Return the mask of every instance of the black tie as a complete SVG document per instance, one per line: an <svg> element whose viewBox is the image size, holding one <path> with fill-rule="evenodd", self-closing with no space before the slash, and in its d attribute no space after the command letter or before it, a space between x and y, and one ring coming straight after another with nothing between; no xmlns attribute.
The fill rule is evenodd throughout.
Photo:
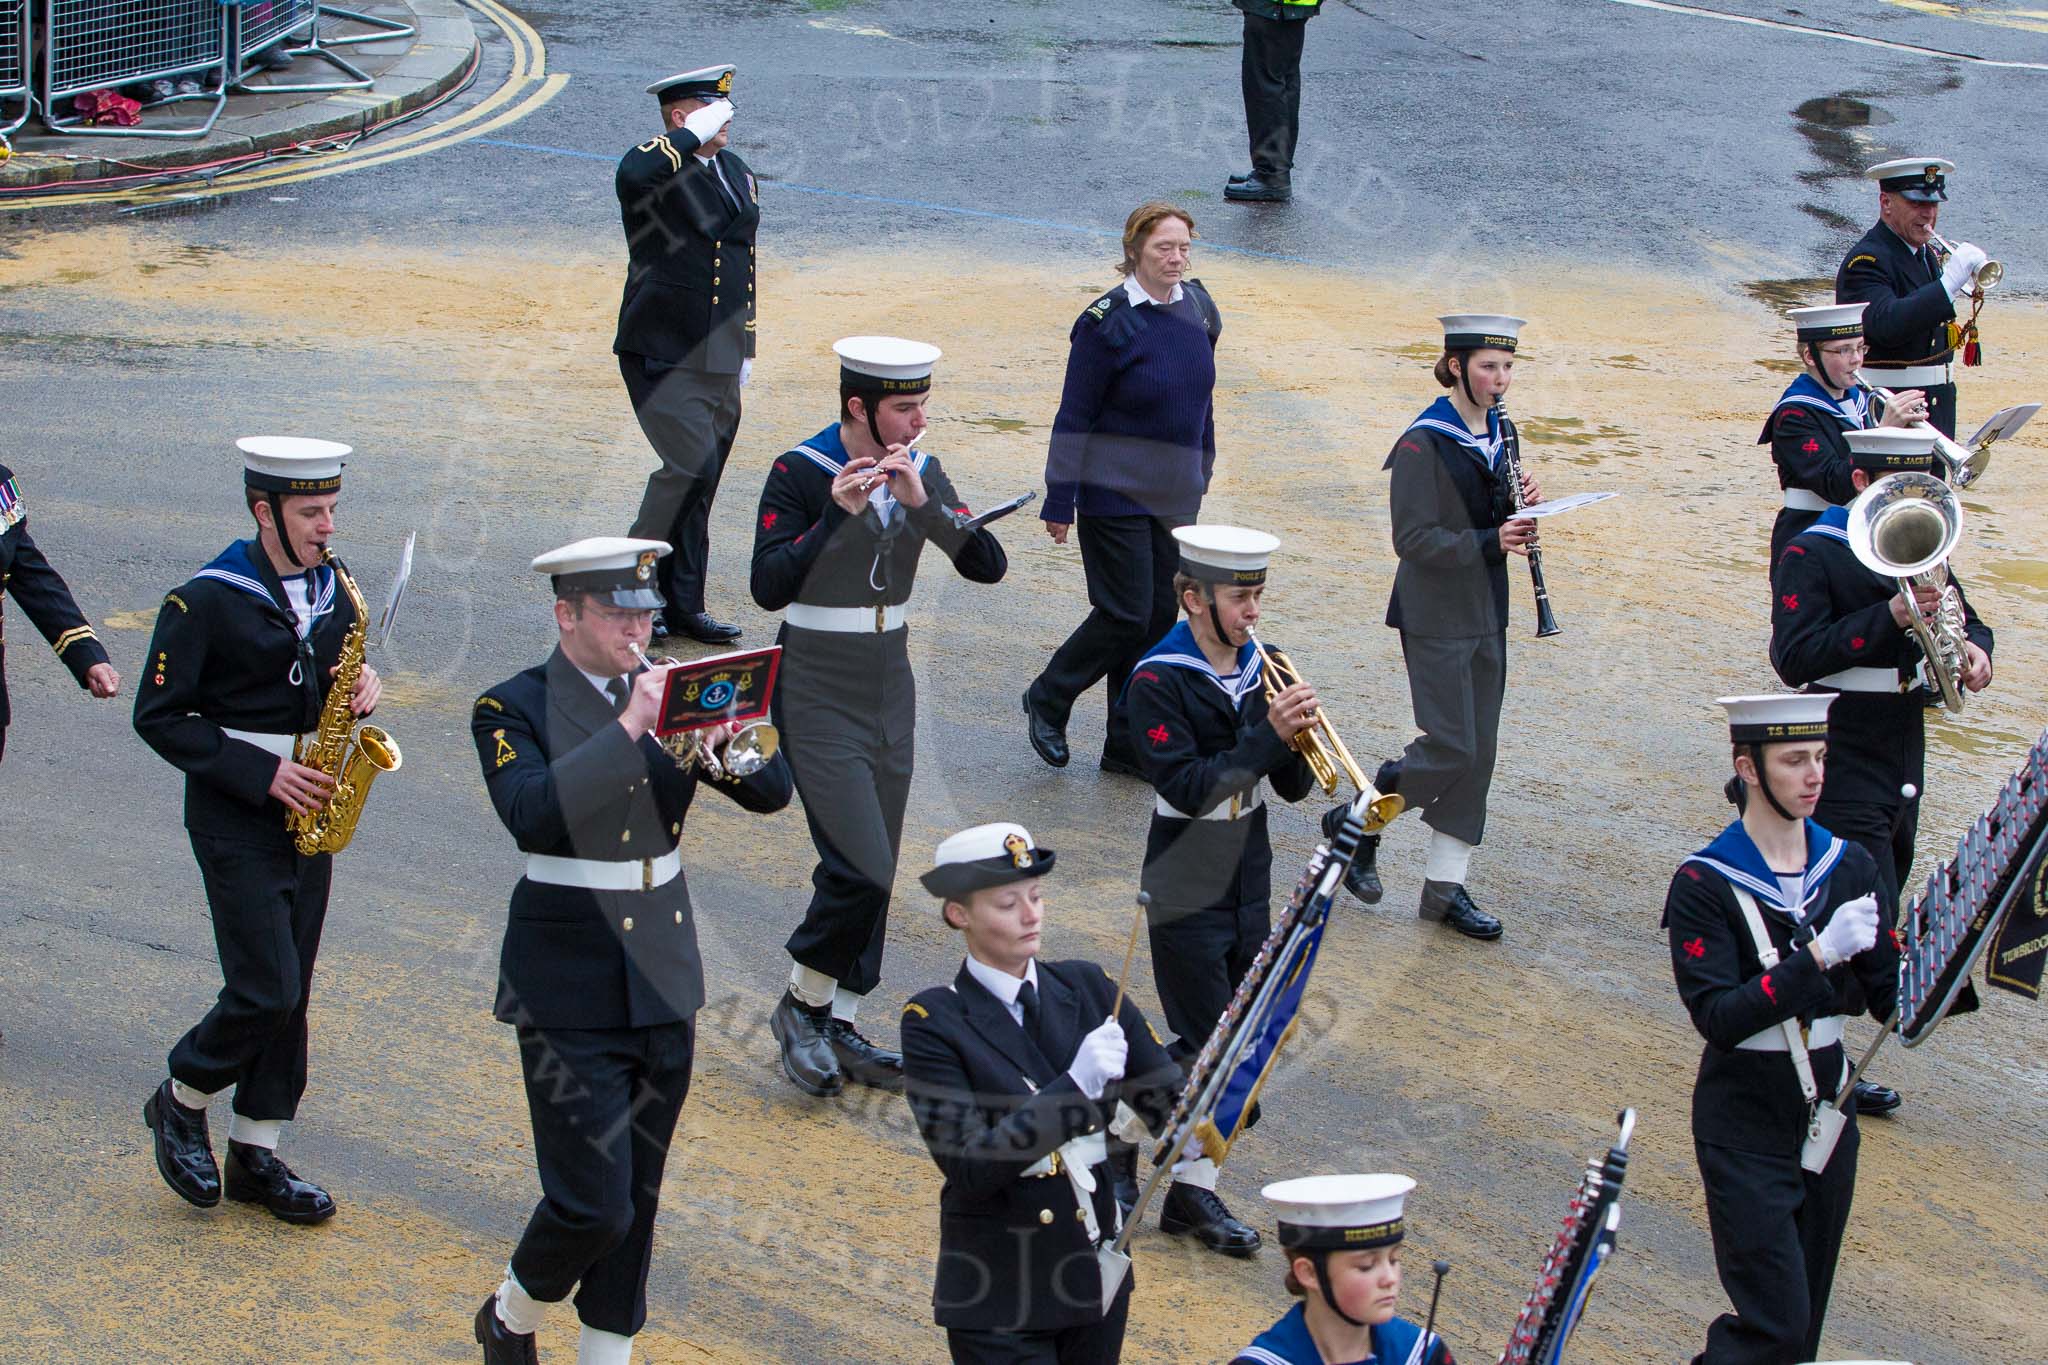
<svg viewBox="0 0 2048 1365"><path fill-rule="evenodd" d="M612 709L615 715L623 714L628 704L629 692L622 678L612 677L605 685L605 690L611 702Z"/></svg>
<svg viewBox="0 0 2048 1365"><path fill-rule="evenodd" d="M725 180L714 158L706 166L719 190L724 201L733 211L738 212L742 207L737 199L736 194Z"/></svg>
<svg viewBox="0 0 2048 1365"><path fill-rule="evenodd" d="M1034 1043L1041 1043L1040 1022L1040 1004L1037 988L1027 978L1020 987L1017 998L1023 1014L1023 1030Z"/></svg>

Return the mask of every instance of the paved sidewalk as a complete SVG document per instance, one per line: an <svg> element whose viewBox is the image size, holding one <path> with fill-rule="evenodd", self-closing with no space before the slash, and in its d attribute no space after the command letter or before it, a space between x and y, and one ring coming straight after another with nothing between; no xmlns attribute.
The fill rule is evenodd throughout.
<svg viewBox="0 0 2048 1365"><path fill-rule="evenodd" d="M11 137L15 154L0 164L0 189L89 180L134 173L137 168L167 172L307 142L345 136L427 104L461 82L480 48L469 10L457 0L383 0L361 7L362 12L415 24L415 36L350 45L337 52L375 79L372 87L337 92L284 94L234 93L207 138L187 139L49 135L35 117ZM251 74L250 84L323 82L347 78L345 74L319 58L301 56L284 72ZM207 104L191 101L143 111L143 126L182 126L202 120ZM332 37L365 32L358 24L328 20L322 34Z"/></svg>

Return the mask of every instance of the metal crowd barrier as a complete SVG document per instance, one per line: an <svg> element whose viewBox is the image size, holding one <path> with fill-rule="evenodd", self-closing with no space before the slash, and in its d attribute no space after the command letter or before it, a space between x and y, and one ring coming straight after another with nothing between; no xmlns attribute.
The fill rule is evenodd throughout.
<svg viewBox="0 0 2048 1365"><path fill-rule="evenodd" d="M236 5L215 0L44 0L40 27L46 49L35 99L44 124L55 134L159 138L200 138L210 132L225 104L231 79L229 35ZM184 128L94 126L64 115L72 97L101 89L179 76L203 77L208 72L218 72L217 89L150 102L150 109L193 100L210 104L202 124Z"/></svg>
<svg viewBox="0 0 2048 1365"><path fill-rule="evenodd" d="M27 121L32 105L29 71L29 0L0 0L0 135L13 132ZM10 116L7 111L7 103L17 99L21 101L18 113Z"/></svg>
<svg viewBox="0 0 2048 1365"><path fill-rule="evenodd" d="M354 44L412 37L417 28L404 22L323 5L314 0L240 0L233 50L236 55L236 90L252 93L310 93L369 88L374 79L334 49ZM307 35L302 42L288 42L284 50L295 58L307 57L320 59L344 74L345 79L322 82L248 84L250 57L303 30ZM332 17L370 27L374 31L337 38L325 37L321 22Z"/></svg>

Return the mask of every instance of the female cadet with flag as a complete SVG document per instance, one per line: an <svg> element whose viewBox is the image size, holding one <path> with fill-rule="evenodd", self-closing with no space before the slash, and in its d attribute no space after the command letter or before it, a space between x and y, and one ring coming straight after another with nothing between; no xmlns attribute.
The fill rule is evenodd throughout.
<svg viewBox="0 0 2048 1365"><path fill-rule="evenodd" d="M1880 903L1878 869L1865 849L1834 836L1810 818L1823 790L1831 693L1725 698L1735 773L1725 788L1740 817L1677 870L1663 912L1679 994L1705 1042L1693 1095L1692 1128L1719 1276L1734 1309L1713 1321L1697 1365L1783 1365L1815 1359L1854 1186L1859 1141L1853 1110L1838 1116L1832 1107L1847 1071L1842 1045L1844 1003L1860 985L1875 1020L1889 1019L1897 996L1898 951L1891 935L1878 933L1896 907ZM1840 1129L1830 1148L1827 1127L1839 1116Z"/></svg>

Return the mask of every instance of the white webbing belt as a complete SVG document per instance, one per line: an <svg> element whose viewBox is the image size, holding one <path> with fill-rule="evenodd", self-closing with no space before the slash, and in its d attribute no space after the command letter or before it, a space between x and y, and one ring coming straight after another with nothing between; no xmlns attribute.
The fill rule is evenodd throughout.
<svg viewBox="0 0 2048 1365"><path fill-rule="evenodd" d="M1249 789L1221 801L1205 813L1192 815L1175 807L1162 796L1155 796L1155 812L1162 816L1187 820L1214 820L1229 821L1243 818L1264 804L1263 784L1262 780Z"/></svg>
<svg viewBox="0 0 2048 1365"><path fill-rule="evenodd" d="M794 602L785 607L784 618L787 624L808 630L843 633L882 633L902 628L907 622L906 604L864 607L827 607Z"/></svg>
<svg viewBox="0 0 2048 1365"><path fill-rule="evenodd" d="M1774 1029L1768 1029L1743 1041L1738 1047L1752 1050L1789 1051L1805 1100L1810 1108L1817 1103L1819 1096L1810 1061L1809 1050L1797 1018L1784 1020ZM1730 887L1745 918L1762 966L1767 973L1778 965L1781 957L1770 939L1754 897L1741 887ZM1757 1043L1771 1033L1779 1036L1776 1046ZM1840 1021L1838 1017L1835 1021L1838 1042Z"/></svg>
<svg viewBox="0 0 2048 1365"><path fill-rule="evenodd" d="M526 860L526 878L534 882L593 890L622 891L640 891L662 886L675 878L681 870L680 848L672 848L666 853L654 859L608 860L581 859L529 853Z"/></svg>
<svg viewBox="0 0 2048 1365"><path fill-rule="evenodd" d="M1884 693L1896 693L1902 690L1897 670L1877 667L1852 667L1814 680L1818 685L1831 687L1841 691Z"/></svg>
<svg viewBox="0 0 2048 1365"><path fill-rule="evenodd" d="M1832 505L1818 494L1808 489L1798 488L1785 488L1783 492L1783 506L1788 509L1815 512L1824 512Z"/></svg>
<svg viewBox="0 0 2048 1365"><path fill-rule="evenodd" d="M1843 1037L1845 1019L1841 1016L1825 1016L1814 1019L1807 1032L1806 1043L1810 1049L1840 1044ZM1785 1052L1789 1049L1782 1029L1771 1027L1741 1041L1737 1047L1743 1050L1770 1052Z"/></svg>
<svg viewBox="0 0 2048 1365"><path fill-rule="evenodd" d="M1869 378L1884 387L1894 391L1929 388L1953 382L1953 362L1936 365L1930 365L1883 368L1873 365L1865 365L1865 371Z"/></svg>
<svg viewBox="0 0 2048 1365"><path fill-rule="evenodd" d="M1021 1172L1023 1178L1045 1177L1064 1172L1071 1183L1091 1244L1100 1246L1104 1240L1091 1197L1098 1186L1092 1168L1107 1161L1106 1135L1098 1130L1073 1139ZM1121 1214L1119 1205L1119 1227L1112 1229L1111 1235L1121 1231Z"/></svg>
<svg viewBox="0 0 2048 1365"><path fill-rule="evenodd" d="M290 733L282 734L245 731L222 726L222 732L230 738L246 742L284 759L295 759L298 736Z"/></svg>

